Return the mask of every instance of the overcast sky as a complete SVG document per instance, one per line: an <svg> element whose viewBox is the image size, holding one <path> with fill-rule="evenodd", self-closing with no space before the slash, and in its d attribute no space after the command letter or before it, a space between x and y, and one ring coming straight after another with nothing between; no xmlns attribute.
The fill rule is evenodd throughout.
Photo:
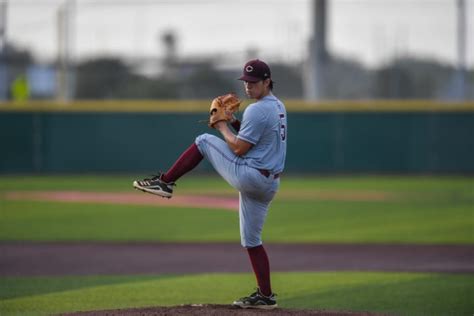
<svg viewBox="0 0 474 316"><path fill-rule="evenodd" d="M160 34L171 29L177 34L179 57L209 54L220 55L240 62L248 49L257 49L262 59L298 62L307 57L307 42L311 35L310 21L311 17L311 0L107 0L76 0L74 51L75 58L81 59L96 55L116 55L130 57L145 57L163 56L163 45L160 41ZM457 63L456 32L456 0L330 0L328 11L328 46L331 53L355 59L369 66L377 66L397 56L407 55L434 58L440 61L453 64ZM21 47L31 49L40 60L51 60L57 55L57 11L64 0L0 0L0 3L7 3L7 39ZM473 40L474 36L474 0L466 0L467 12L467 62L470 69L474 68Z"/></svg>

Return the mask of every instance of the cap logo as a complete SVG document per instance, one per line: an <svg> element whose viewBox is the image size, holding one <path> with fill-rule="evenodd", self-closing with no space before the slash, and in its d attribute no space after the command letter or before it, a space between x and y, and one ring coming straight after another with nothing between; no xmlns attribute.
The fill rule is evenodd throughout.
<svg viewBox="0 0 474 316"><path fill-rule="evenodd" d="M245 69L246 72L251 72L255 69L250 65L248 65Z"/></svg>

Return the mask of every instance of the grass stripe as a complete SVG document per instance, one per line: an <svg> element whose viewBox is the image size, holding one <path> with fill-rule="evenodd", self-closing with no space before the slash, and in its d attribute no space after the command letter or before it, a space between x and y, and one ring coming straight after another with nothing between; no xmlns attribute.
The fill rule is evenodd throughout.
<svg viewBox="0 0 474 316"><path fill-rule="evenodd" d="M33 278L1 278L0 291L1 296L0 309L3 315L32 314L46 314L72 311L154 306L167 306L196 303L227 304L250 291L254 280L251 274L204 274L202 275L156 276L62 277L56 278L39 277ZM284 308L366 311L392 313L400 315L468 315L474 310L474 304L471 295L474 288L474 275L451 275L416 273L358 273L348 272L332 273L275 273L273 277L274 290L279 294L279 304Z"/></svg>

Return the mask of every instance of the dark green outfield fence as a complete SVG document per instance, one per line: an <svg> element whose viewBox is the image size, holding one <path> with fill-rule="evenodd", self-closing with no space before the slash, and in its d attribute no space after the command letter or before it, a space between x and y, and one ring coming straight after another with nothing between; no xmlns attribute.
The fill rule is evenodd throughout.
<svg viewBox="0 0 474 316"><path fill-rule="evenodd" d="M212 131L204 124L197 123L206 115L201 112L174 113L152 112L120 112L0 111L0 140L1 144L0 173L36 173L127 172L143 172L147 174L153 171L167 169L177 157L199 134ZM320 111L314 112L288 111L289 132L286 172L345 172L455 173L465 174L474 172L474 111L461 111ZM199 170L211 170L210 164L204 163Z"/></svg>

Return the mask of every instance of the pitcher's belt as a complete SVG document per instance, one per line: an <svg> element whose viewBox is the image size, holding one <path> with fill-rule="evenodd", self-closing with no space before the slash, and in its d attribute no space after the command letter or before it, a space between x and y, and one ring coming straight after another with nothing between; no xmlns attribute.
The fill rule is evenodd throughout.
<svg viewBox="0 0 474 316"><path fill-rule="evenodd" d="M261 169L257 169L261 174L268 178L271 174L269 170ZM280 174L279 172L278 174L274 174L273 177L275 179L279 178Z"/></svg>

